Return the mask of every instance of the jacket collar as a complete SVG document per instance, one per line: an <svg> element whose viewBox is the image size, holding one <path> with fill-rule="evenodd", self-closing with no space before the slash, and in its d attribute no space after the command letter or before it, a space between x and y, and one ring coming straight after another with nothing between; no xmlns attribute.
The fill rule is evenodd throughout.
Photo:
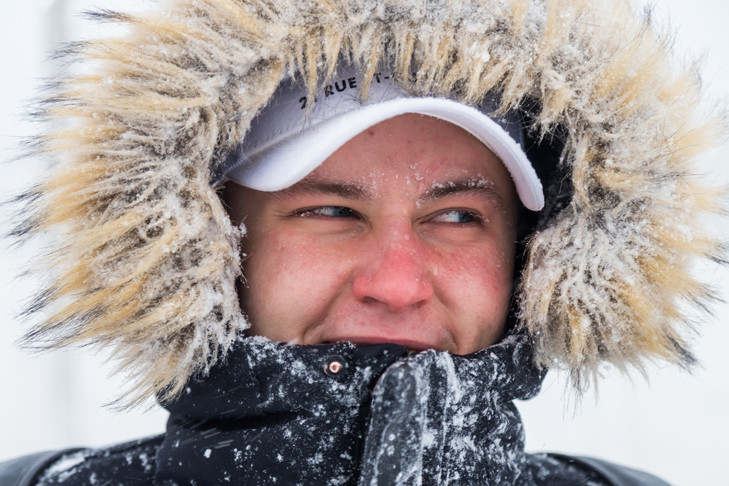
<svg viewBox="0 0 729 486"><path fill-rule="evenodd" d="M164 405L174 417L183 417L187 420L232 419L236 420L268 416L279 413L294 413L310 409L323 401L360 401L364 399L360 394L373 385L373 381L392 363L407 356L407 349L395 344L357 345L346 343L306 346L284 344L258 337L242 338L225 361L212 369L208 375L191 380L180 398Z"/></svg>
<svg viewBox="0 0 729 486"><path fill-rule="evenodd" d="M198 479L205 483L218 476L247 484L261 484L276 479L279 484L384 484L406 476L422 484L439 484L448 477L468 478L481 484L505 484L519 476L524 460L522 427L511 400L531 397L538 391L543 373L532 365L531 349L523 336L509 336L493 347L463 357L444 352L430 351L409 355L405 348L392 344L358 346L346 343L312 346L294 346L257 338L240 339L227 361L213 368L208 376L191 380L181 398L163 405L170 411L167 436L157 455L157 481ZM402 451L399 455L382 455L387 450Z"/></svg>

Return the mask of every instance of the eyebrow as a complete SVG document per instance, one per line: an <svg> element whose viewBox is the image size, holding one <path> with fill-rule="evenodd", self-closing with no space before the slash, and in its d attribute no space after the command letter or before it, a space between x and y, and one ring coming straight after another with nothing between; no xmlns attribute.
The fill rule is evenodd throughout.
<svg viewBox="0 0 729 486"><path fill-rule="evenodd" d="M419 202L436 200L458 194L469 193L475 193L484 196L488 199L493 201L502 207L505 207L505 202L502 196L497 190L494 183L489 179L469 177L470 178L435 184L419 198Z"/></svg>
<svg viewBox="0 0 729 486"><path fill-rule="evenodd" d="M374 199L372 192L366 188L358 185L347 182L329 181L307 178L288 188L278 191L281 196L292 196L304 194L318 194L336 196L348 199L359 200L370 200Z"/></svg>
<svg viewBox="0 0 729 486"><path fill-rule="evenodd" d="M331 181L312 178L307 178L294 185L277 192L282 197L306 194L318 194L336 196L351 200L372 201L375 197L371 190L363 186L343 181ZM425 193L418 198L418 202L431 201L465 193L475 193L485 197L497 204L501 208L505 207L505 202L502 196L496 189L492 180L479 177L469 177L469 178L433 184Z"/></svg>

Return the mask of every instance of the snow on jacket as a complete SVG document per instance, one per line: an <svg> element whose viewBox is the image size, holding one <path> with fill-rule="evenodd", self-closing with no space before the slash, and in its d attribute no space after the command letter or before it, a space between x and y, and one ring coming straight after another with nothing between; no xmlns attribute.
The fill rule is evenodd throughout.
<svg viewBox="0 0 729 486"><path fill-rule="evenodd" d="M666 486L662 481L640 472L584 458L525 454L523 428L513 400L530 398L537 393L544 373L534 365L528 339L518 334L480 352L462 357L432 350L410 355L406 349L394 344L360 345L346 344L299 346L275 343L264 338L246 338L236 343L225 364L215 366L207 377L192 380L178 399L165 405L170 413L166 435L105 449L72 451L52 462L28 484L76 486L93 484L118 485L201 485L222 484L269 485L439 485ZM7 478L0 463L0 480Z"/></svg>

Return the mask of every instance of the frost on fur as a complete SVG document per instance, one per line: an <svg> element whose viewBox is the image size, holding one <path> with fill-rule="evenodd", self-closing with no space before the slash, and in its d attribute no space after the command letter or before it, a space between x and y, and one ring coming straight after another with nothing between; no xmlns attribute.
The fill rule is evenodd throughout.
<svg viewBox="0 0 729 486"><path fill-rule="evenodd" d="M600 362L640 366L647 357L685 363L689 355L683 338L687 320L681 301L702 301L708 293L688 272L691 259L707 257L719 247L696 223L700 214L718 210L715 195L692 176L698 151L710 142L717 124L697 121L698 86L692 75L679 72L670 62L668 49L622 0L575 0L569 3L528 0L326 1L294 0L278 5L266 0L175 0L160 12L131 17L106 13L104 19L129 24L123 37L73 46L69 54L89 69L62 82L45 104L42 116L73 123L38 137L38 152L58 162L45 180L28 194L34 212L23 229L26 233L58 232L63 243L43 262L52 278L33 310L45 309L49 316L29 332L28 342L52 346L86 343L113 347L121 371L128 373L135 389L128 403L136 403L153 393L167 399L178 393L192 374L204 371L220 358L247 325L239 307L234 282L240 275L240 231L233 227L210 181L217 167L245 134L252 118L267 102L284 76L294 73L313 95L323 80L334 74L341 55L362 66L369 84L377 68L394 63L398 80L414 93L437 96L458 93L464 103L477 103L489 92L499 93L504 107L529 111L530 132L546 137L559 131L564 151L558 156L575 192L569 202L546 219L529 241L529 257L519 287L520 319L536 343L538 362L565 365L579 382L595 373Z"/></svg>

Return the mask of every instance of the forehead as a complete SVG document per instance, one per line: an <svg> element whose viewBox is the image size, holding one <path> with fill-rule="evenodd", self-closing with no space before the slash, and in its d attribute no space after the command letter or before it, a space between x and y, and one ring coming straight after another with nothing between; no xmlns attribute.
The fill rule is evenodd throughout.
<svg viewBox="0 0 729 486"><path fill-rule="evenodd" d="M469 185L473 188L493 188L509 200L515 198L515 191L509 174L499 159L486 147L469 133L457 126L439 119L417 114L405 114L387 120L371 127L347 142L297 185L305 187L330 181L376 195L382 191L397 191L426 197L454 184Z"/></svg>

